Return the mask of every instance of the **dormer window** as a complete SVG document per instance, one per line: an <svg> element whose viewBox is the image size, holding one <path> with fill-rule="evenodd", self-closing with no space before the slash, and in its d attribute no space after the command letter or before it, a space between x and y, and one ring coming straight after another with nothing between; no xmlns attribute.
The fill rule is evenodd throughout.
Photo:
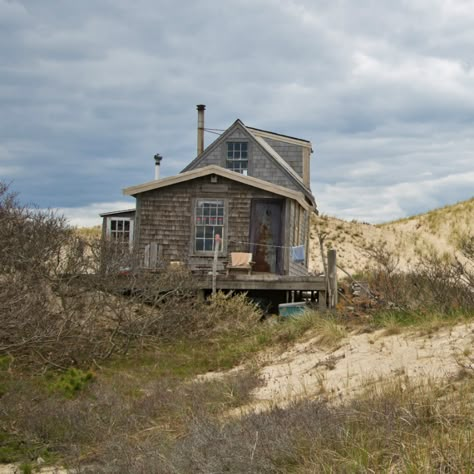
<svg viewBox="0 0 474 474"><path fill-rule="evenodd" d="M240 174L247 175L248 167L248 142L227 142L227 154L226 165L227 169L240 173Z"/></svg>

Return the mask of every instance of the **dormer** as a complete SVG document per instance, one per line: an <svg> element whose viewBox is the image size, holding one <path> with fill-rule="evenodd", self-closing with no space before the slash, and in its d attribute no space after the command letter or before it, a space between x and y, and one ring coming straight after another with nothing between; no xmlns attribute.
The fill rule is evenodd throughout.
<svg viewBox="0 0 474 474"><path fill-rule="evenodd" d="M253 135L262 139L282 158L287 162L290 166L301 178L306 187L310 188L310 161L312 150L312 145L310 141L251 127L246 127Z"/></svg>
<svg viewBox="0 0 474 474"><path fill-rule="evenodd" d="M239 118L213 142L208 147L204 149L204 106L200 105L198 109L198 156L181 171L185 172L211 165L216 165L243 175L257 178L273 184L304 193L307 197L309 202L314 203L314 198L310 190L310 166L311 142L297 138L246 126Z"/></svg>

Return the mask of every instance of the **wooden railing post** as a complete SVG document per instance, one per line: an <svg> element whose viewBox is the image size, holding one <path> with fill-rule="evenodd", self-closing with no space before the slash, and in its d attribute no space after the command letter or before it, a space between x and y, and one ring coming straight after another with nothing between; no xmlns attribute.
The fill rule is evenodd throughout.
<svg viewBox="0 0 474 474"><path fill-rule="evenodd" d="M214 256L212 268L212 295L216 295L216 284L217 272L218 254L221 244L221 239L219 234L215 234L214 251Z"/></svg>
<svg viewBox="0 0 474 474"><path fill-rule="evenodd" d="M328 252L328 285L329 307L330 309L334 309L336 307L338 300L337 275L337 255L335 249L330 249Z"/></svg>

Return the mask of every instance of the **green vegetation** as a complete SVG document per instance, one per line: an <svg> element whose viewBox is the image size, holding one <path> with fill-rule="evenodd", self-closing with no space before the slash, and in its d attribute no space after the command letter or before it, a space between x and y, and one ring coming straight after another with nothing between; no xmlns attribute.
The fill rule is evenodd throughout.
<svg viewBox="0 0 474 474"><path fill-rule="evenodd" d="M52 377L48 384L48 388L50 392L57 392L68 398L72 398L85 388L94 378L94 374L90 371L84 371L80 369L70 368L64 372Z"/></svg>
<svg viewBox="0 0 474 474"><path fill-rule="evenodd" d="M201 306L171 332L167 322L163 322L161 327L166 337L155 337L153 344L149 340L146 347L134 347L125 355L116 354L106 361L96 365L94 372L78 368L47 370L45 374L25 371L23 365L17 366L10 360L3 359L4 391L1 401L4 408L2 423L6 430L3 436L9 440L3 453L3 462L24 462L26 466L40 455L45 459L62 459L66 462L75 461L78 451L86 464L96 459L96 451L113 449L109 443L127 443L130 436L139 440L157 439L166 446L174 445L177 437L187 436L189 423L201 417L217 420L230 410L235 409L249 402L251 390L259 384L260 380L255 370L259 354L266 349L281 350L310 333L318 332L322 345L331 346L346 335L331 315L323 316L315 312L308 312L301 317L285 319L273 317L261 322L261 311L243 295L230 296L219 293L205 304L206 314ZM242 364L243 368L234 374L198 377L208 373L223 371Z"/></svg>
<svg viewBox="0 0 474 474"><path fill-rule="evenodd" d="M49 462L54 462L55 458L49 450L47 444L38 443L33 440L22 439L21 437L12 433L8 433L4 431L0 431L0 464L7 463L17 463L19 462L28 463L35 460L40 457Z"/></svg>
<svg viewBox="0 0 474 474"><path fill-rule="evenodd" d="M7 429L0 444L3 462L22 462L24 466L35 466L35 459L40 456L48 462L65 463L86 472L104 473L175 472L271 472L421 472L434 471L469 472L473 469L474 453L469 439L474 420L472 407L474 383L469 368L465 369L460 380L438 385L433 382L418 386L409 381L369 384L370 390L351 401L335 406L316 400L295 402L286 407L257 413L240 413L239 409L251 402L251 391L261 383L256 370L259 354L265 349L280 350L305 337L318 336L321 347L334 348L348 335L347 324L357 324L337 315L308 312L299 317L286 319L272 318L261 322L249 318L235 326L229 320L237 304L242 312L256 310L253 305L240 296L236 300L220 295L218 305L220 312L232 307L228 322L222 315L208 329L212 337L194 336L171 338L145 350L133 349L126 356L116 355L96 368L92 384L90 372L74 369L44 375L19 372L12 362L2 365L10 374L2 400L2 425ZM370 321L373 327L413 328L425 324L428 314L387 310L374 313ZM246 362L244 368L231 373L217 373L242 363ZM78 380L81 389L59 389L64 384L74 386ZM470 315L452 314L453 321ZM53 380L58 389L49 391Z"/></svg>
<svg viewBox="0 0 474 474"><path fill-rule="evenodd" d="M423 311L410 311L391 309L393 310L383 310L375 312L370 321L371 327L375 329L385 329L387 334L398 334L404 329L409 329L424 333L430 333L442 328L472 321L474 317L474 311L467 311L461 310L449 312Z"/></svg>

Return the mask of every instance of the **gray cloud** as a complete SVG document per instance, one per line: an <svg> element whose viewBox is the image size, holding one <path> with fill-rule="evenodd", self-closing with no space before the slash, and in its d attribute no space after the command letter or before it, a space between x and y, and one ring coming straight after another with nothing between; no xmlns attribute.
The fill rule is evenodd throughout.
<svg viewBox="0 0 474 474"><path fill-rule="evenodd" d="M470 0L418 0L397 2L345 1L231 0L225 3L212 0L173 2L169 0L152 1L100 0L77 2L0 0L0 178L10 181L26 201L66 209L71 216L93 215L102 203L123 202L121 188L151 179L155 152L164 155L163 171L166 176L176 173L195 156L195 103L207 103L207 126L226 129L238 116L247 124L309 139L314 143L312 174L313 189L322 211L348 218L381 221L471 197L473 185L474 59L472 54L474 9ZM209 134L207 144L216 137Z"/></svg>

